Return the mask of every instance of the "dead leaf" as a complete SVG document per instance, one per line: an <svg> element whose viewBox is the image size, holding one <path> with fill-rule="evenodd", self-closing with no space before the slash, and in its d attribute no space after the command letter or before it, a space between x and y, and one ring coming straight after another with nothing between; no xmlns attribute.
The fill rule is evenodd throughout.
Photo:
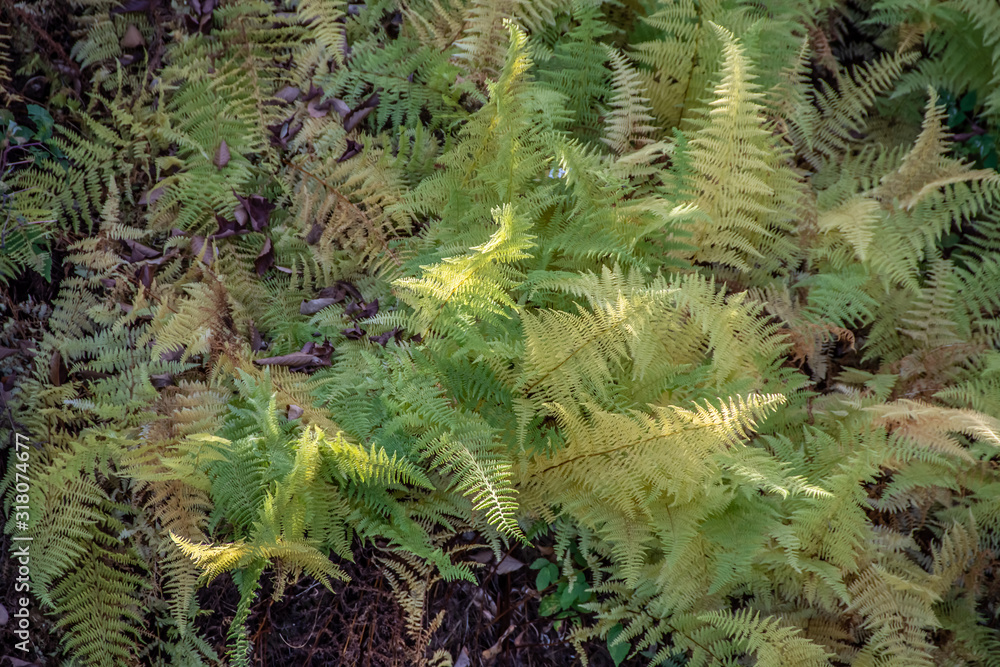
<svg viewBox="0 0 1000 667"><path fill-rule="evenodd" d="M362 329L356 323L354 326L340 332L349 340L359 340L366 334L366 330Z"/></svg>
<svg viewBox="0 0 1000 667"><path fill-rule="evenodd" d="M379 307L378 298L369 303L364 305L358 315L359 320L373 317L378 313Z"/></svg>
<svg viewBox="0 0 1000 667"><path fill-rule="evenodd" d="M372 112L373 108L364 108L353 111L349 116L345 118L344 125L345 132L350 132L368 115Z"/></svg>
<svg viewBox="0 0 1000 667"><path fill-rule="evenodd" d="M271 365L293 367L303 366L311 364L316 364L320 362L317 356L303 352L293 352L293 353L254 360L256 364L263 365Z"/></svg>
<svg viewBox="0 0 1000 667"><path fill-rule="evenodd" d="M151 384L154 388L161 389L173 384L173 375L169 373L163 373L161 374L156 374L150 375Z"/></svg>
<svg viewBox="0 0 1000 667"><path fill-rule="evenodd" d="M140 205L148 205L152 204L164 194L164 187L158 187L148 191L141 196L137 203Z"/></svg>
<svg viewBox="0 0 1000 667"><path fill-rule="evenodd" d="M259 359L254 362L260 365L275 365L286 366L292 371L305 371L314 370L319 367L327 367L331 365L331 357L336 348L327 342L320 344L310 342L305 344L299 352Z"/></svg>
<svg viewBox="0 0 1000 667"><path fill-rule="evenodd" d="M4 347L0 347L0 360L19 353L19 349Z"/></svg>
<svg viewBox="0 0 1000 667"><path fill-rule="evenodd" d="M191 249L195 257L207 264L211 264L218 256L218 248L212 243L207 241L205 237L199 236L191 236Z"/></svg>
<svg viewBox="0 0 1000 667"><path fill-rule="evenodd" d="M473 561L483 564L485 564L493 560L494 555L492 551L487 550L483 550L469 555Z"/></svg>
<svg viewBox="0 0 1000 667"><path fill-rule="evenodd" d="M319 344L312 342L307 343L303 346L302 351L316 355L326 362L326 365L329 365L329 361L334 348L327 340L323 344Z"/></svg>
<svg viewBox="0 0 1000 667"><path fill-rule="evenodd" d="M398 344L401 340L402 329L400 327L397 327L378 335L369 336L369 340L382 346L386 347L390 338L394 339Z"/></svg>
<svg viewBox="0 0 1000 667"><path fill-rule="evenodd" d="M251 347L252 351L257 352L265 348L266 346L260 333L252 321L249 325L251 340Z"/></svg>
<svg viewBox="0 0 1000 667"><path fill-rule="evenodd" d="M30 662L8 655L3 655L5 656L0 656L0 658L7 658L10 662L12 667L38 667L38 662Z"/></svg>
<svg viewBox="0 0 1000 667"><path fill-rule="evenodd" d="M190 0L192 7L197 14L211 13L215 6L217 0Z"/></svg>
<svg viewBox="0 0 1000 667"><path fill-rule="evenodd" d="M308 101L322 94L323 90L310 82L310 87L304 97L305 100Z"/></svg>
<svg viewBox="0 0 1000 667"><path fill-rule="evenodd" d="M318 295L322 298L334 298L338 303L345 300L349 295L354 301L363 302L363 297L359 290L351 283L347 281L337 281L333 286L327 287L322 289Z"/></svg>
<svg viewBox="0 0 1000 667"><path fill-rule="evenodd" d="M5 409L9 404L11 397L11 393L16 383L17 377L14 373L10 375L0 377L0 409Z"/></svg>
<svg viewBox="0 0 1000 667"><path fill-rule="evenodd" d="M210 12L197 17L188 14L184 16L184 21L189 33L193 34L200 33L207 36L211 33L212 21L212 13Z"/></svg>
<svg viewBox="0 0 1000 667"><path fill-rule="evenodd" d="M501 575L516 571L524 567L524 563L517 559L509 555L507 555L499 564L496 569L496 574Z"/></svg>
<svg viewBox="0 0 1000 667"><path fill-rule="evenodd" d="M184 351L184 347L178 346L168 351L161 352L160 357L160 362L166 362L179 361L183 357Z"/></svg>
<svg viewBox="0 0 1000 667"><path fill-rule="evenodd" d="M307 103L307 111L310 117L314 118L318 118L326 116L332 104L332 100L322 101L315 99Z"/></svg>
<svg viewBox="0 0 1000 667"><path fill-rule="evenodd" d="M313 245L319 241L324 230L323 226L317 222L314 222L310 230L305 239L308 245Z"/></svg>
<svg viewBox="0 0 1000 667"><path fill-rule="evenodd" d="M337 303L337 300L330 298L322 298L305 301L304 300L300 306L300 314L305 315L312 315L329 306Z"/></svg>
<svg viewBox="0 0 1000 667"><path fill-rule="evenodd" d="M212 163L220 170L226 166L229 162L231 157L230 151L225 140L223 138L218 147Z"/></svg>
<svg viewBox="0 0 1000 667"><path fill-rule="evenodd" d="M133 24L129 24L126 29L125 33L120 43L122 47L127 49L142 46L145 44L145 40L139 29Z"/></svg>
<svg viewBox="0 0 1000 667"><path fill-rule="evenodd" d="M152 4L152 0L128 0L121 5L110 10L109 14L112 15L130 12L140 12L147 11Z"/></svg>
<svg viewBox="0 0 1000 667"><path fill-rule="evenodd" d="M301 92L299 88L292 86L286 86L275 94L275 97L289 103L295 101L299 96Z"/></svg>
<svg viewBox="0 0 1000 667"><path fill-rule="evenodd" d="M246 209L242 204L238 204L234 210L234 224L236 229L246 229L249 218L249 215Z"/></svg>
<svg viewBox="0 0 1000 667"><path fill-rule="evenodd" d="M156 250L130 239L122 240L130 250L131 254L127 261L134 263L142 260L155 258L162 253Z"/></svg>
<svg viewBox="0 0 1000 667"><path fill-rule="evenodd" d="M471 661L469 656L469 652L467 648L463 647L463 648L455 662L453 667L470 667Z"/></svg>
<svg viewBox="0 0 1000 667"><path fill-rule="evenodd" d="M50 359L49 370L51 383L58 388L67 381L67 370L63 362L60 352L55 349Z"/></svg>
<svg viewBox="0 0 1000 667"><path fill-rule="evenodd" d="M245 227L238 225L236 221L225 218L223 216L216 214L216 218L218 229L216 233L212 234L209 238L215 240L229 237L237 234L250 232Z"/></svg>
<svg viewBox="0 0 1000 667"><path fill-rule="evenodd" d="M351 111L349 106L342 100L334 97L331 101L331 108L343 118L350 114Z"/></svg>
<svg viewBox="0 0 1000 667"><path fill-rule="evenodd" d="M237 222L244 226L247 218L253 231L262 232L268 223L270 214L277 206L260 195L252 195L249 197L244 197L234 192L234 194L238 200L239 204L234 212ZM243 214L239 213L242 207ZM243 215L247 216L242 220Z"/></svg>
<svg viewBox="0 0 1000 667"><path fill-rule="evenodd" d="M172 250L171 252L158 258L146 260L144 263L154 266L159 266L171 260L176 257L180 254L177 250Z"/></svg>
<svg viewBox="0 0 1000 667"><path fill-rule="evenodd" d="M261 250L254 262L254 267L258 276L263 276L275 263L275 256L271 239L268 236L265 240Z"/></svg>
<svg viewBox="0 0 1000 667"><path fill-rule="evenodd" d="M364 145L351 139L347 139L347 147L343 154L337 159L337 163L340 163L357 155L360 154L364 147Z"/></svg>
<svg viewBox="0 0 1000 667"><path fill-rule="evenodd" d="M494 645L482 652L482 658L484 665L492 663L500 653L502 644L515 629L516 626L510 625L504 632Z"/></svg>
<svg viewBox="0 0 1000 667"><path fill-rule="evenodd" d="M6 625L9 619L9 615L6 609L3 604L0 604L0 626Z"/></svg>
<svg viewBox="0 0 1000 667"><path fill-rule="evenodd" d="M303 128L303 122L298 122L291 126L291 119L286 120L276 124L267 126L272 133L270 141L271 145L282 148L286 148L289 141Z"/></svg>
<svg viewBox="0 0 1000 667"><path fill-rule="evenodd" d="M300 406L292 404L287 405L287 418L290 420L295 420L300 418L304 414L304 410Z"/></svg>
<svg viewBox="0 0 1000 667"><path fill-rule="evenodd" d="M155 264L147 263L143 263L137 272L137 277L141 284L148 288L150 287L156 270Z"/></svg>

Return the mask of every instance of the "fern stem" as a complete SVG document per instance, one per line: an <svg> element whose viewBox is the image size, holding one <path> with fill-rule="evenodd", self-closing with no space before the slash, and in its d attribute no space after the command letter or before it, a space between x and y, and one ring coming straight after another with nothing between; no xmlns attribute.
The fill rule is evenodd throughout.
<svg viewBox="0 0 1000 667"><path fill-rule="evenodd" d="M598 335L587 341L574 350L565 358L530 385L524 391L525 395L529 394L533 388L547 378L554 372L567 362L574 356L588 345L595 341L601 335L612 330L624 322L628 318L626 316L621 318L616 322L598 332Z"/></svg>
<svg viewBox="0 0 1000 667"><path fill-rule="evenodd" d="M606 450L581 454L570 458L533 473L528 477L535 477L543 475L550 471L581 459L610 454L623 450L639 446L658 439L670 437L686 431L693 431L710 428L719 426L717 424L711 423L695 426L683 427L668 433L662 433L642 440L611 448Z"/></svg>

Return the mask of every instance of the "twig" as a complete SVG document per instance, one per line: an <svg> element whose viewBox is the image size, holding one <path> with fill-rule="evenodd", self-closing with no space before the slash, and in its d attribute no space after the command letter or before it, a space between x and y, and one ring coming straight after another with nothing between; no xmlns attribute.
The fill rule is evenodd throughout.
<svg viewBox="0 0 1000 667"><path fill-rule="evenodd" d="M982 135L986 133L985 129L973 123L972 126L972 131L953 135L952 140L956 142L964 142L976 136Z"/></svg>
<svg viewBox="0 0 1000 667"><path fill-rule="evenodd" d="M30 27L36 37L45 43L49 48L53 52L63 61L68 69L75 73L78 78L81 74L79 66L69 57L64 48L51 37L48 32L36 23L33 16L29 13L19 8L12 3L3 3L8 11L15 15Z"/></svg>

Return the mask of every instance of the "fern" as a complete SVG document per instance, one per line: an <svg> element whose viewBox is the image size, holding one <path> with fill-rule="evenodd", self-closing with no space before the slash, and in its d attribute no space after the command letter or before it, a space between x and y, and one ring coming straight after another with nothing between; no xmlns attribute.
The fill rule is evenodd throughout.
<svg viewBox="0 0 1000 667"><path fill-rule="evenodd" d="M695 261L728 265L752 275L771 274L793 261L794 252L785 235L791 228L788 211L794 209L797 187L795 175L775 157L776 148L771 144L761 111L752 73L742 48L729 33L719 27L719 36L726 44L722 81L715 90L714 108L697 124L700 130L688 147L694 173L686 184L698 208L710 221L696 227L691 242L700 249L692 256Z"/></svg>
<svg viewBox="0 0 1000 667"><path fill-rule="evenodd" d="M826 665L829 654L821 648L804 638L796 636L799 632L797 628L782 627L776 619L760 619L758 614L752 614L747 611L729 614L718 612L704 615L700 618L724 631L739 643L744 644L748 650L754 652L758 666L775 665L792 663L798 665Z"/></svg>
<svg viewBox="0 0 1000 667"><path fill-rule="evenodd" d="M29 361L16 338L29 307L5 303L0 375L19 374L17 388L3 395L20 427L42 444L31 484L32 592L58 630L65 660L82 664L214 664L220 660L199 629L198 587L230 572L240 598L228 630L228 663L249 664L254 639L246 626L269 576L278 598L302 575L333 589L356 548L374 548L405 618L415 664L447 664L444 616L429 614L438 581L474 578L452 538L470 530L498 556L547 530L566 576L580 556L590 597L583 622L565 625L580 655L599 637L657 664L866 665L993 664L998 642L987 600L1000 528L997 472L1000 281L997 173L957 158L967 137L951 136L941 91L981 98L968 113L987 124L996 119L997 11L987 0L647 2L403 0L152 4L81 0L57 8L73 37L78 79L31 30L0 41L0 84L20 125L16 87L38 75L53 83L47 107L57 122L49 141L4 152L2 278L21 295L29 267L55 282L51 309ZM36 18L55 7L48 0L4 12ZM8 510L18 485L14 465L0 481Z"/></svg>

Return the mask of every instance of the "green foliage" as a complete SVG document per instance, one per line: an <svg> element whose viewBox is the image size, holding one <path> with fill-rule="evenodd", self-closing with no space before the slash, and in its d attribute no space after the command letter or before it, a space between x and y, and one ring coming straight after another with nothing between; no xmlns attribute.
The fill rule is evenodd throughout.
<svg viewBox="0 0 1000 667"><path fill-rule="evenodd" d="M590 565L583 556L576 544L570 543L565 554L565 559L562 569L556 563L540 557L530 565L531 569L538 570L535 586L539 594L543 594L539 602L539 614L543 616L552 616L560 626L564 618L579 626L582 615L586 613L588 604L594 601L594 593L587 580L587 575Z"/></svg>
<svg viewBox="0 0 1000 667"><path fill-rule="evenodd" d="M16 122L11 112L6 109L0 110L0 126L3 130L2 153L0 160L0 196L3 202L2 211L5 221L0 234L0 281L6 282L28 268L32 269L51 282L52 259L47 249L49 231L45 225L51 221L34 218L46 215L49 211L30 208L30 200L24 190L18 190L20 178L11 174L19 167L49 158L65 162L65 156L53 140L54 120L44 108L34 104L27 104L26 109L30 121L35 127L34 131Z"/></svg>
<svg viewBox="0 0 1000 667"><path fill-rule="evenodd" d="M241 597L228 633L227 664L250 664L252 636L246 625L267 576L277 596L304 575L335 591L359 545L374 546L407 619L416 664L426 664L441 618L423 623L432 581L474 578L447 538L472 530L499 556L547 529L556 537L555 558L533 563L541 613L566 626L581 655L599 638L616 664L640 655L655 665L993 665L1000 637L986 597L1000 540L996 449L1000 441L1000 177L995 170L997 12L988 0L692 2L426 0L161 3L144 12L90 0L72 4L73 56L89 77L79 104L25 105L14 99L4 116L2 280L14 281L30 267L55 283L52 315L10 400L19 425L40 444L31 486L32 593L59 630L66 660L88 665L218 664L224 661L197 631L198 588L229 572ZM0 41L0 85L37 71L58 76L44 57L14 54ZM16 494L15 466L0 483L8 508ZM61 254L63 275L53 275L49 251Z"/></svg>

